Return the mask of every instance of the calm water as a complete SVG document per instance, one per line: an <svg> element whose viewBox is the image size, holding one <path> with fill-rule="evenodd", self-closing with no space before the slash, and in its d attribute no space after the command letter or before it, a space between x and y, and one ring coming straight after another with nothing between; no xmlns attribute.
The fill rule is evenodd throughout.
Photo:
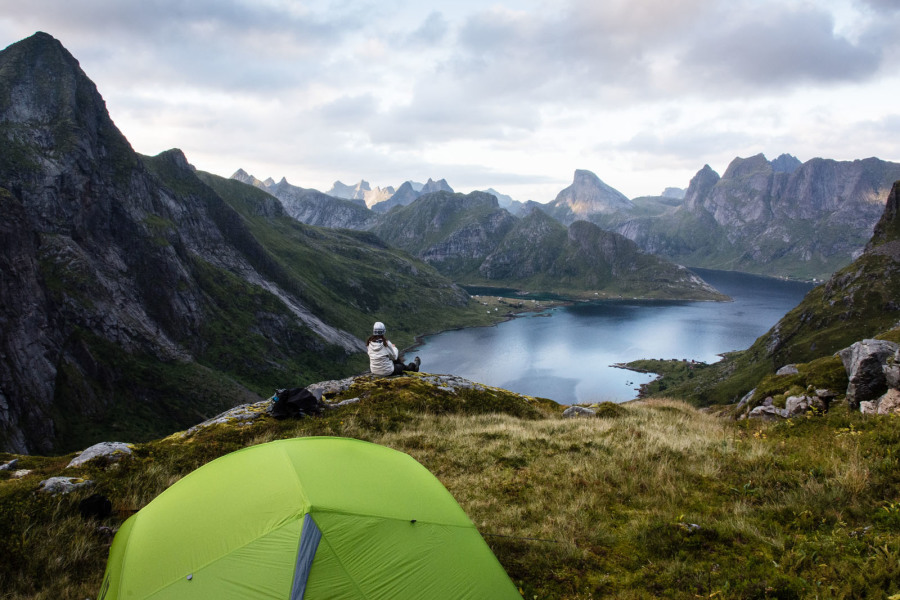
<svg viewBox="0 0 900 600"><path fill-rule="evenodd" d="M520 393L551 398L563 404L603 401L622 401L635 398L637 386L655 377L615 368L609 365L643 358L690 359L715 363L720 353L747 348L801 300L813 285L736 273L694 269L709 283L735 300L727 303L659 301L611 301L562 307L537 314L527 314L496 326L450 331L427 337L414 353L421 357L423 372L448 373Z"/></svg>

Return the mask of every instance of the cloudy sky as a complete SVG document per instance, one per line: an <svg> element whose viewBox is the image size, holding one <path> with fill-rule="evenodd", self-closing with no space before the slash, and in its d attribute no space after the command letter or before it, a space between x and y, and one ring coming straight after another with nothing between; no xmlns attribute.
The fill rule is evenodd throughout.
<svg viewBox="0 0 900 600"><path fill-rule="evenodd" d="M0 7L0 48L41 30L55 36L73 53L104 96L113 119L139 153L152 154L178 146L198 168L228 177L239 167L261 178L286 176L292 184L327 190L336 179L350 184L365 178L373 187L444 178L459 192L493 187L520 200L548 201L571 182L574 169L587 169L630 197L659 194L665 186L684 187L705 163L721 174L735 156L793 154L803 161L817 156L845 160L874 156L900 162L900 0L629 0L417 0L2 0Z"/></svg>

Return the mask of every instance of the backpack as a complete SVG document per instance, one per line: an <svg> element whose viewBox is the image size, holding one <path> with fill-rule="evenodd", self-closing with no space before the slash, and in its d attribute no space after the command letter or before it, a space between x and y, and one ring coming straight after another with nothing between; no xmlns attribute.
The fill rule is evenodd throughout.
<svg viewBox="0 0 900 600"><path fill-rule="evenodd" d="M292 418L298 418L314 414L318 414L322 411L317 398L305 388L292 388L288 389L277 390L271 410L272 416L277 419Z"/></svg>

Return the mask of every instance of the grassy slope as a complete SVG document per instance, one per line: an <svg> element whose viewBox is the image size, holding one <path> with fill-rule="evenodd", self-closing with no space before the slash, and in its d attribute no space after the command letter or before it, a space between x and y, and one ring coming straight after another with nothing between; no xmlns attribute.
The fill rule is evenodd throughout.
<svg viewBox="0 0 900 600"><path fill-rule="evenodd" d="M119 513L102 524L113 527L188 472L213 458L245 446L290 436L337 435L369 440L409 453L437 475L466 510L526 598L828 598L885 597L900 592L900 435L896 417L868 418L835 410L829 415L772 425L715 419L683 404L667 401L599 408L605 418L562 420L549 404L500 391L446 393L412 377L359 384L341 396L361 396L362 401L320 418L283 422L264 418L246 427L219 426L186 439L174 437L137 446L133 457L116 466L101 461L70 473L96 480L93 488L53 498L32 491L40 479L61 473L70 456L56 458L22 457L20 467L37 470L20 481L0 472L0 554L0 587L8 598L85 598L97 593L111 537L77 516L77 502L94 491L109 495Z"/></svg>

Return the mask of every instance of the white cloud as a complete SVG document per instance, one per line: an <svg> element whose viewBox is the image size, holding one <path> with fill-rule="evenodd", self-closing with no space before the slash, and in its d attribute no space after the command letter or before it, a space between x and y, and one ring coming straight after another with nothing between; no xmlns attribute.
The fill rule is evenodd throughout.
<svg viewBox="0 0 900 600"><path fill-rule="evenodd" d="M137 150L150 154L178 145L197 166L226 176L241 166L263 177L285 175L298 185L326 188L336 179L394 186L406 179L445 178L458 189L508 186L524 199L549 200L568 183L575 168L588 168L630 196L655 193L668 185L683 186L705 162L720 170L737 155L791 153L801 156L900 158L893 100L900 89L894 66L900 57L900 13L894 0L603 0L516 0L439 2L326 0L198 1L29 0L0 15L0 42L11 43L41 29L59 38L74 55L105 97L113 117Z"/></svg>

